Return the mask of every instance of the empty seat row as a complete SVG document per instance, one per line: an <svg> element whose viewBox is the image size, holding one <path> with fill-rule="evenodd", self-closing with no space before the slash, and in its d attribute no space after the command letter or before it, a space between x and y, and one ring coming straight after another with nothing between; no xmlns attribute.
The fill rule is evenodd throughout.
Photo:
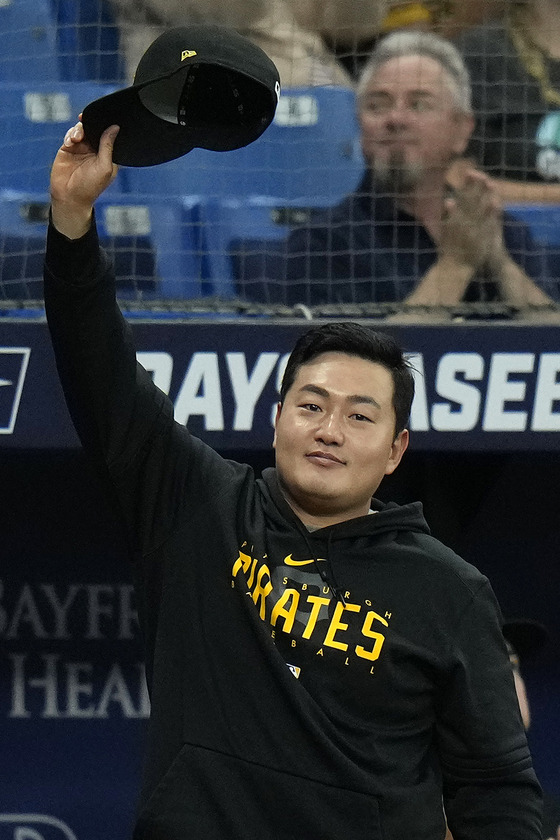
<svg viewBox="0 0 560 840"><path fill-rule="evenodd" d="M287 90L282 96L273 123L257 141L242 149L221 153L196 148L179 159L154 167L122 168L116 185L121 192L158 196L202 195L207 197L267 194L291 200L320 197L327 202L335 202L356 185L363 171L363 161L358 145L354 93L342 87ZM80 82L68 83L47 81L32 83L0 83L0 188L39 191L47 189L51 163L66 131L89 102L115 90L113 85Z"/></svg>
<svg viewBox="0 0 560 840"><path fill-rule="evenodd" d="M224 227L215 216L223 200L234 202L254 194L273 196L276 203L294 206L331 205L356 186L364 170L358 145L354 95L349 90L333 88L293 89L282 95L274 122L263 136L248 147L223 154L197 149L175 161L155 167L121 168L114 183L99 201L98 216L102 239L120 259L117 271L123 288L129 288L132 294L188 297L231 293L231 274L220 262L216 231L212 237L208 226ZM36 260L25 259L25 254L38 253L44 240L50 166L68 126L72 124L88 102L115 89L105 84L39 82L35 83L0 83L0 233L4 265L11 246L21 255L20 265L24 294L28 295L33 276L36 283ZM134 250L150 244L155 275L151 284L135 280L151 261L134 257ZM13 298L17 279L13 258L10 263L10 295L6 291L6 279L0 271L0 296ZM124 259L121 252L128 247L130 258Z"/></svg>
<svg viewBox="0 0 560 840"><path fill-rule="evenodd" d="M135 201L131 196L115 193L101 196L96 207L96 219L101 241L114 263L120 297L147 301L160 298L174 299L233 298L238 294L236 254L231 252L231 245L239 240L277 241L287 237L292 222L308 210L298 206L287 207L285 201L267 196L216 200L191 196L167 199L160 197L139 197ZM0 197L0 298L11 300L39 300L42 296L42 260L48 220L49 203L46 195L27 195L4 192Z"/></svg>
<svg viewBox="0 0 560 840"><path fill-rule="evenodd" d="M85 81L90 80L120 83L124 80L124 64L119 48L119 35L109 4L102 0L5 0L0 5L0 81Z"/></svg>

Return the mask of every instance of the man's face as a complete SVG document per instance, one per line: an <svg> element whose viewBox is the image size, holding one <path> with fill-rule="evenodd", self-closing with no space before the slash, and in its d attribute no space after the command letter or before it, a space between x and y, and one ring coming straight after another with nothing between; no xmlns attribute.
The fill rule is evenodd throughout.
<svg viewBox="0 0 560 840"><path fill-rule="evenodd" d="M274 443L279 480L290 505L306 524L331 524L368 513L371 498L385 474L392 473L399 463L408 443L408 431L403 431L395 438L395 414L393 406L393 380L390 372L381 365L346 353L326 352L301 367L293 384L277 412Z"/></svg>
<svg viewBox="0 0 560 840"><path fill-rule="evenodd" d="M473 118L458 111L454 103L448 76L437 60L424 56L409 56L391 59L384 63L370 80L361 98L359 111L362 147L365 156L380 181L388 186L401 186L403 192L411 190L432 173L445 171L453 159L464 152L473 127Z"/></svg>

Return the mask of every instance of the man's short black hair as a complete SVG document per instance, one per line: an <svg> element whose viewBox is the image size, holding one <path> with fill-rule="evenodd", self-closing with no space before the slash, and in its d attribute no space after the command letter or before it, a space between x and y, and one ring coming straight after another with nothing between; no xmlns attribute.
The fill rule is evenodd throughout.
<svg viewBox="0 0 560 840"><path fill-rule="evenodd" d="M324 324L311 328L298 339L288 360L282 382L279 401L284 402L287 393L292 386L301 367L321 354L329 352L339 352L365 359L380 364L391 373L394 387L393 398L393 406L396 416L395 437L407 426L414 393L414 381L411 365L405 357L401 348L392 337L353 322L336 322Z"/></svg>

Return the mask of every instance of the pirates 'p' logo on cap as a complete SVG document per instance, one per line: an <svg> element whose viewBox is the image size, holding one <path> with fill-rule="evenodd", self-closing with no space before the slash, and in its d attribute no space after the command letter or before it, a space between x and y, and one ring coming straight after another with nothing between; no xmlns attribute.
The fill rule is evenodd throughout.
<svg viewBox="0 0 560 840"><path fill-rule="evenodd" d="M181 54L181 61L184 61L185 59L193 57L197 55L197 52L194 50L183 50Z"/></svg>

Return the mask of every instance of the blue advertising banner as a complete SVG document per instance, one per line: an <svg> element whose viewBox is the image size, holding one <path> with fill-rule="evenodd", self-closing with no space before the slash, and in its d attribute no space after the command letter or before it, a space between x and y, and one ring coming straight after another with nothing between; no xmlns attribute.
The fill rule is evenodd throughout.
<svg viewBox="0 0 560 840"><path fill-rule="evenodd" d="M0 840L119 840L130 836L140 777L144 734L149 708L130 567L125 546L113 514L78 451L26 454L16 451L2 454L0 505L4 515L0 529L0 723L2 759L0 763Z"/></svg>
<svg viewBox="0 0 560 840"><path fill-rule="evenodd" d="M411 417L412 449L419 451L548 451L560 449L560 345L558 328L508 324L496 326L475 325L380 327L394 334L411 356L416 372L417 390ZM139 359L174 402L176 419L220 451L269 449L272 439L272 418L286 358L296 338L309 324L262 322L132 322ZM77 443L58 383L46 323L10 321L0 324L0 446L30 449L76 447Z"/></svg>

